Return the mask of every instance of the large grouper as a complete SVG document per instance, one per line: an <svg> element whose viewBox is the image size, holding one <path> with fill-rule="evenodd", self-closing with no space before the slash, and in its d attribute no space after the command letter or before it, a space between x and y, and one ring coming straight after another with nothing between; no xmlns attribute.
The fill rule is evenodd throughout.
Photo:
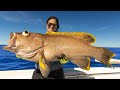
<svg viewBox="0 0 120 90"><path fill-rule="evenodd" d="M25 32L18 32L12 33L10 34L10 38L8 42L8 45L2 48L6 50L15 53L17 57L21 58L25 60L31 61L39 63L40 70L42 74L46 79L50 73L51 67L49 62L53 62L58 60L61 58L65 57L73 63L77 65L79 67L83 69L88 70L90 69L90 59L91 57L96 59L106 66L111 66L110 64L110 60L115 54L111 51L106 48L93 46L90 44L93 44L95 41L95 37L91 34L83 32L50 32L45 34L29 32L27 31L23 31Z"/></svg>

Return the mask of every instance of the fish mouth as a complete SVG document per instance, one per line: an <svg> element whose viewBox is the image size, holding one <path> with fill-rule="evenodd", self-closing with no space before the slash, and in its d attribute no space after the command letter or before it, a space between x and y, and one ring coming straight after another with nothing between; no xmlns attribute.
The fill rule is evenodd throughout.
<svg viewBox="0 0 120 90"><path fill-rule="evenodd" d="M17 35L15 33L11 33L10 36L10 38L8 42L8 45L3 47L3 49L13 52L16 52L17 47L16 44Z"/></svg>
<svg viewBox="0 0 120 90"><path fill-rule="evenodd" d="M10 39L8 43L8 46L14 48L16 47L16 43L17 35L15 33L11 33L10 35Z"/></svg>

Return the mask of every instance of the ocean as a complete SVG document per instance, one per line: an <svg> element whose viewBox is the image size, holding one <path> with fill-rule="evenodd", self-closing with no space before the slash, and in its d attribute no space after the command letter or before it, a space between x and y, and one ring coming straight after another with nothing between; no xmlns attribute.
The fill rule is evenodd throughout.
<svg viewBox="0 0 120 90"><path fill-rule="evenodd" d="M15 54L8 51L6 51L2 49L4 45L0 45L0 71L11 70L21 70L30 69L34 69L35 67L35 63L30 61L25 60L17 58L16 58ZM119 59L120 61L120 48L116 48L112 47L113 48L109 47L104 47L112 51L117 55L112 58L115 59ZM104 67L106 66L98 62L96 62L94 58L91 58L91 63L90 61L91 67ZM71 68L78 67L76 65L70 62L68 62L68 63L63 65L63 68ZM112 66L116 67L120 67L120 64L115 64Z"/></svg>

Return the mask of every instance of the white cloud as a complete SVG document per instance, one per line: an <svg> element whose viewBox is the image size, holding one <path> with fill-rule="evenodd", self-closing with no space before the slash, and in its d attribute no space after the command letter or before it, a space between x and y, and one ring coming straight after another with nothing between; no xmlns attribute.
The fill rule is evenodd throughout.
<svg viewBox="0 0 120 90"><path fill-rule="evenodd" d="M95 30L97 31L103 31L110 30L110 26L105 26L101 27L99 27L99 28Z"/></svg>
<svg viewBox="0 0 120 90"><path fill-rule="evenodd" d="M16 15L12 15L12 12L5 11L1 11L3 12L0 12L0 18L1 18L7 21L14 22L19 22L20 20L20 18L16 17L14 16ZM13 13L14 13L14 12L13 11Z"/></svg>
<svg viewBox="0 0 120 90"><path fill-rule="evenodd" d="M73 26L67 24L65 25L60 25L61 29L64 30L70 30L70 32L73 28Z"/></svg>
<svg viewBox="0 0 120 90"><path fill-rule="evenodd" d="M26 23L34 24L42 22L42 19L40 17L36 17L36 15L32 13L30 13L26 11L0 11L0 18L1 18L7 21L17 23L21 22Z"/></svg>

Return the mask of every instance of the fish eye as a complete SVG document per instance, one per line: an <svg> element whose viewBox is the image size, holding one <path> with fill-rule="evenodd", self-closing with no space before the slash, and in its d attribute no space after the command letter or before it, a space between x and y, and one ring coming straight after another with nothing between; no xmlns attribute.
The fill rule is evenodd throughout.
<svg viewBox="0 0 120 90"><path fill-rule="evenodd" d="M27 31L25 31L21 34L24 36L29 36L29 32Z"/></svg>

